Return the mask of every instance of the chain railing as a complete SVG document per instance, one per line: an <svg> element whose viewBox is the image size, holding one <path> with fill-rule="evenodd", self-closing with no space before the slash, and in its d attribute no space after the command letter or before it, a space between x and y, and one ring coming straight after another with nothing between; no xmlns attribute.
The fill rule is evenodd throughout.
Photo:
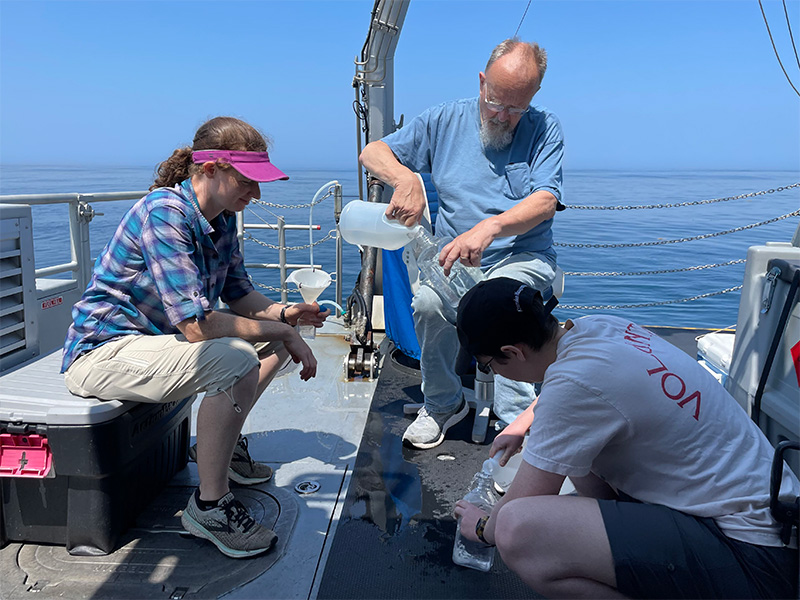
<svg viewBox="0 0 800 600"><path fill-rule="evenodd" d="M780 187L728 197L719 198L668 204L640 205L621 205L613 206L591 205L566 205L566 208L577 210L630 210L653 209L670 208L703 205L734 200L750 198L784 191L795 188L800 187L800 182Z"/></svg>
<svg viewBox="0 0 800 600"><path fill-rule="evenodd" d="M341 185L334 181L322 186L311 202L298 204L282 204L253 199L247 210L248 214L261 222L255 223L245 223L242 215L240 222L240 243L249 242L271 250L277 250L279 259L277 263L265 263L247 262L245 265L248 270L261 269L279 269L280 287L272 286L256 281L251 277L251 282L259 288L280 294L282 303L287 302L289 294L300 294L299 289L291 289L286 287L287 273L289 269L313 268L321 269L323 265L313 264L313 248L334 239L337 245L335 270L336 292L336 303L340 306L342 301L341 282L342 261L341 256L341 242L335 229L330 230L323 238L304 244L290 246L286 244L285 231L290 230L300 230L309 231L309 239L312 231L320 231L322 227L311 223L314 207L330 197L334 197L334 213L337 219L342 207ZM290 210L309 209L309 224L286 224L284 216L276 213L270 209ZM310 259L308 263L288 263L286 252L310 250ZM258 238L253 232L258 231L274 231L277 235L277 243L271 243ZM262 211L276 218L276 223L271 223L263 216ZM260 208L261 212L253 209Z"/></svg>
<svg viewBox="0 0 800 600"><path fill-rule="evenodd" d="M800 216L800 209L775 218L760 222L723 231L695 236L676 239L645 242L606 244L564 243L554 243L553 245L559 247L584 248L620 248L653 246L673 244L712 238L751 229L783 220L791 217Z"/></svg>
<svg viewBox="0 0 800 600"><path fill-rule="evenodd" d="M636 248L674 244L707 239L752 229L794 217L800 216L800 209L774 218L722 231L688 237L644 242L620 243L573 243L555 242L553 246L569 248ZM610 210L614 211L673 208L706 205L716 203L757 197L789 190L800 187L800 182L788 185L734 196L687 202L643 205L623 205L609 206L587 205L567 205L568 209L583 210ZM592 272L564 271L564 276L583 277L623 277L659 275L703 270L745 263L744 258L725 262L679 268L642 271L596 271ZM743 287L739 285L716 291L684 298L652 302L611 305L577 305L559 304L561 309L587 310L614 310L644 308L689 302L739 291Z"/></svg>

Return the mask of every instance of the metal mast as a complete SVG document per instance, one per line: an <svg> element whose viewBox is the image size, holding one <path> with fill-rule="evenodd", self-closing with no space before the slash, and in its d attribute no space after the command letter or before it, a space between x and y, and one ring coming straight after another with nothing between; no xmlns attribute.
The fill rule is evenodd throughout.
<svg viewBox="0 0 800 600"><path fill-rule="evenodd" d="M376 0L373 8L369 30L360 57L356 58L353 85L355 92L354 108L357 119L357 146L359 155L363 146L392 132L398 127L394 120L394 54L410 0ZM380 271L377 248L365 247L362 253L362 267L357 286L347 303L349 323L353 331L350 357L348 361L348 377L372 376L376 362L372 340L372 309L376 283L376 272ZM385 202L382 182L368 179L368 202ZM367 175L359 169L359 198L364 199L363 182Z"/></svg>

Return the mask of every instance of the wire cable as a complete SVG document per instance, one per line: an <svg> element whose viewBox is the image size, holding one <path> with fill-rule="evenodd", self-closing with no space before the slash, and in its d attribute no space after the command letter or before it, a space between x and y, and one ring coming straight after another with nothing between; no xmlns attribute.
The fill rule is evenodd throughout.
<svg viewBox="0 0 800 600"><path fill-rule="evenodd" d="M526 16L532 0L528 0L528 2L525 10L518 26L513 37L516 38L523 23Z"/></svg>
<svg viewBox="0 0 800 600"><path fill-rule="evenodd" d="M758 0L761 11L772 46L776 57L781 68L790 85L797 95L800 96L800 93L794 85L791 80L783 65L778 52L770 29L765 12L763 8L762 0Z"/></svg>
<svg viewBox="0 0 800 600"><path fill-rule="evenodd" d="M786 5L786 0L783 0L783 6L788 29L791 42L798 66L800 69L800 56L798 56L798 52L794 40L791 26Z"/></svg>

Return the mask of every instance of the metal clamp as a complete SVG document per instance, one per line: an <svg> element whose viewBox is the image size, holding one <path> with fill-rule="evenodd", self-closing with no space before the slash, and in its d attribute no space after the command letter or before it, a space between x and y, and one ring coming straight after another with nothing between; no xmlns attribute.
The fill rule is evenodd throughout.
<svg viewBox="0 0 800 600"><path fill-rule="evenodd" d="M760 311L762 315L770 310L778 277L781 272L780 268L774 267L767 273L762 294L761 307Z"/></svg>

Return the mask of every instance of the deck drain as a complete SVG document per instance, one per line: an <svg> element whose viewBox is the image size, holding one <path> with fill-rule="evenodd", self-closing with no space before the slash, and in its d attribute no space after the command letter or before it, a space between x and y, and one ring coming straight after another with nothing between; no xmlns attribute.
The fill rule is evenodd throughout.
<svg viewBox="0 0 800 600"><path fill-rule="evenodd" d="M321 485L317 481L311 480L303 481L299 483L295 486L295 490L300 494L304 495L311 494L316 492L320 489Z"/></svg>
<svg viewBox="0 0 800 600"><path fill-rule="evenodd" d="M441 461L451 461L455 460L455 457L451 454L445 453L441 453L437 455L437 459Z"/></svg>

